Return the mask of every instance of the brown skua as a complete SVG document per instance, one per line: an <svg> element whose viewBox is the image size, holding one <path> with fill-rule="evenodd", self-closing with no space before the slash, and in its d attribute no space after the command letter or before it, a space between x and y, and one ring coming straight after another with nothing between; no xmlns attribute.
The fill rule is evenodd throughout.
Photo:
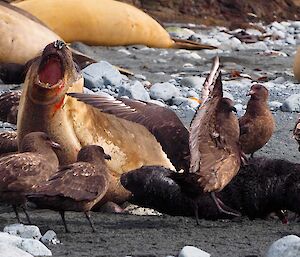
<svg viewBox="0 0 300 257"><path fill-rule="evenodd" d="M240 131L240 142L242 151L247 154L251 154L252 158L254 153L261 148L268 142L272 135L274 131L275 127L275 121L273 116L268 106L268 90L264 86L259 84L254 84L256 85L252 85L251 89L248 94L248 95L252 96L248 102L246 112L244 116L239 119Z"/></svg>
<svg viewBox="0 0 300 257"><path fill-rule="evenodd" d="M66 233L69 232L65 219L64 211L71 211L84 212L94 233L96 231L90 217L90 211L94 205L102 199L108 188L108 178L107 180L108 171L105 160L109 160L112 158L104 152L103 148L97 145L90 145L82 148L78 153L77 162L66 166L62 166L49 180L39 185L35 191L35 193L27 195L28 200L36 204L38 208L49 209L59 211L62 218Z"/></svg>
<svg viewBox="0 0 300 257"><path fill-rule="evenodd" d="M237 117L232 111L236 111L232 101L227 98L223 98L223 93L221 77L218 58L216 57L211 71L204 84L204 88L203 92L209 91L207 96L203 95L203 102L196 114L191 124L189 146L190 144L191 159L189 172L196 174L193 176L188 176L189 181L185 180L186 174L177 174L173 177L182 185L182 190L188 194L193 203L202 194L208 192L210 193L219 211L232 215L239 215L238 213L226 207L221 200L216 197L215 192L221 191L231 180L237 173L241 164L241 153L239 145L239 126ZM195 214L197 214L196 204L194 205Z"/></svg>
<svg viewBox="0 0 300 257"><path fill-rule="evenodd" d="M46 180L56 172L58 165L58 158L52 148L59 148L59 145L51 140L48 135L42 132L34 132L26 135L19 146L20 153L8 155L0 159L0 201L7 203L12 205L17 217L18 221L20 221L17 209L18 205L22 207L28 219L29 223L31 223L28 215L24 207L26 199L25 196L26 193L33 192L38 184Z"/></svg>
<svg viewBox="0 0 300 257"><path fill-rule="evenodd" d="M1 132L0 133L0 157L6 156L6 155L18 152L17 136L17 132L15 131L3 131Z"/></svg>

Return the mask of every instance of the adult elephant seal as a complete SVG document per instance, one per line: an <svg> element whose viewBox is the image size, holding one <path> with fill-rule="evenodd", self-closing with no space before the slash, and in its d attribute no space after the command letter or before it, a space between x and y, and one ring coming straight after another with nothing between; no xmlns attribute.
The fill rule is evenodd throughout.
<svg viewBox="0 0 300 257"><path fill-rule="evenodd" d="M61 38L49 29L39 21L35 17L16 7L0 1L0 62L24 64L29 60L34 58L47 44Z"/></svg>
<svg viewBox="0 0 300 257"><path fill-rule="evenodd" d="M138 8L125 3L111 0L88 0L84 1L80 0L29 0L15 3L15 5L31 13L42 21L67 42L80 41L92 45L116 46L138 44L146 45L150 47L165 48L207 49L213 49L214 47L185 40L178 40L172 39L168 33L158 22Z"/></svg>
<svg viewBox="0 0 300 257"><path fill-rule="evenodd" d="M120 175L129 171L140 167L144 165L156 165L163 166L167 168L173 168L173 166L155 138L144 126L102 112L71 97L66 96L66 92L83 92L83 79L74 64L70 50L67 47L62 41L56 41L46 46L41 57L37 58L32 64L26 76L24 87L20 101L17 125L18 137L20 143L25 135L33 131L41 131L45 132L55 141L60 144L63 150L57 152L61 164L68 164L76 161L76 155L83 145L97 144L103 147L106 153L110 155L112 160L107 162L110 172L110 186L103 202L109 200L118 203L125 201L129 195L127 191L120 185L119 179Z"/></svg>

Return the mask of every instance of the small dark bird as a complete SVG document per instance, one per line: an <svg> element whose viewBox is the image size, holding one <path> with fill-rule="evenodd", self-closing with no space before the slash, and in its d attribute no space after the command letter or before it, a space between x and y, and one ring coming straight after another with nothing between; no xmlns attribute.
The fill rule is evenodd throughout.
<svg viewBox="0 0 300 257"><path fill-rule="evenodd" d="M0 157L6 156L6 155L18 152L17 136L17 132L15 131L3 131L1 132L0 133Z"/></svg>
<svg viewBox="0 0 300 257"><path fill-rule="evenodd" d="M24 207L26 201L25 194L34 191L38 184L49 179L49 177L55 173L59 164L58 159L53 149L54 148L60 148L60 146L49 138L48 135L42 132L33 132L26 135L22 141L19 149L20 153L8 155L0 159L0 201L7 203L12 205L18 220L20 223L17 207L21 206L26 215L30 224L30 219Z"/></svg>
<svg viewBox="0 0 300 257"><path fill-rule="evenodd" d="M240 142L243 153L250 154L252 158L254 153L255 152L264 146L268 142L272 135L275 128L275 121L273 116L268 106L268 90L264 86L259 84L256 84L251 87L251 89L247 95L252 96L248 102L246 112L244 116L239 119L240 131Z"/></svg>
<svg viewBox="0 0 300 257"><path fill-rule="evenodd" d="M33 194L28 194L27 197L29 201L37 205L37 208L44 209L51 209L60 213L66 232L69 232L65 219L64 211L71 211L84 212L94 233L95 232L95 228L90 218L90 211L94 205L98 203L104 196L108 188L108 181L107 177L108 171L105 161L111 159L110 155L105 154L103 148L97 145L89 145L83 147L79 152L77 158L77 162L60 168L49 180L40 184Z"/></svg>
<svg viewBox="0 0 300 257"><path fill-rule="evenodd" d="M300 164L290 162L286 160L265 158L250 158L248 165L242 166L238 173L224 189L216 194L219 199L230 208L237 210L244 216L248 216L251 219L262 218L266 218L269 214L274 212L278 213L282 210L288 210L300 214ZM180 175L168 169L157 166L144 166L139 169L131 171L122 175L121 180L122 185L133 194L129 202L145 207L152 208L166 214L177 216L192 216L196 214L192 211L196 204L199 218L214 219L232 218L233 216L219 211L215 203L208 193L198 194L198 198L191 202L189 192L193 195L194 189L179 184L194 180L195 174L191 173L184 173L185 180L172 179ZM193 181L192 186L197 184ZM280 217L284 223L284 218ZM185 192L181 191L184 187Z"/></svg>
<svg viewBox="0 0 300 257"><path fill-rule="evenodd" d="M223 93L221 77L219 67L214 64L218 63L218 59L215 59L212 71L204 83L204 87L211 88L207 98L200 107L195 116L191 124L189 145L191 154L190 173L195 173L197 178L191 183L198 183L199 190L193 190L195 197L200 193L210 192L217 206L221 212L228 213L223 206L225 206L216 196L214 192L219 192L226 186L237 173L241 164L241 151L239 145L239 126L237 116L232 112L236 110L232 101L227 98L223 98ZM237 213L231 212L232 215L238 215Z"/></svg>
<svg viewBox="0 0 300 257"><path fill-rule="evenodd" d="M293 136L297 142L299 146L298 149L299 152L300 150L300 117L295 125L294 129L293 130Z"/></svg>
<svg viewBox="0 0 300 257"><path fill-rule="evenodd" d="M22 91L13 91L11 92L7 92L0 95L0 120L4 122L9 122L13 124L16 124L17 122L17 116L19 103Z"/></svg>

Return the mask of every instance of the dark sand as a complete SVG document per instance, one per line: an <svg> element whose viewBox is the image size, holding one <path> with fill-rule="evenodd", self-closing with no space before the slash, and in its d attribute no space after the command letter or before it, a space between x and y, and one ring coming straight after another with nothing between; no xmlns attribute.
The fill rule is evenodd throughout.
<svg viewBox="0 0 300 257"><path fill-rule="evenodd" d="M68 256L73 257L117 256L123 257L128 255L139 256L156 256L163 257L169 255L176 255L184 245L193 245L206 251L214 257L246 257L263 256L269 245L274 241L286 235L300 233L300 224L293 220L288 225L284 225L276 219L250 221L249 219L243 218L230 221L208 221L202 220L200 226L196 226L195 219L186 217L156 216L139 216L120 214L110 214L94 213L93 218L98 232L93 234L83 214L77 213L67 213L66 217L72 233L65 235L59 214L49 211L32 211L31 214L33 222L40 227L42 233L49 229L53 229L63 244L50 246L54 257ZM198 66L200 71L209 71L212 55L208 56L202 52L197 53L206 57L206 60L190 60L175 56L175 50L168 50L169 54L164 58L158 54L166 50L146 51L139 51L140 47L127 47L132 54L128 56L117 51L120 48L90 47L79 45L79 49L93 56L130 69L136 73L145 75L151 83L169 80L171 74L180 72L184 63L191 63ZM292 57L269 57L257 55L255 51L244 51L220 55L225 68L231 66L241 68L250 75L254 73L253 68L260 68L265 71L273 78L284 76L288 81L294 79L283 72L291 70ZM271 141L257 155L265 155L275 158L285 158L296 162L300 156L297 145L293 139L291 131L298 115L276 111L277 129ZM2 208L0 216L0 227L16 222L14 213L8 208ZM278 91L271 91L271 100L283 101L290 94L300 92L296 89L287 89L278 94ZM233 90L234 99L242 99L244 104L247 100L245 94L248 88L239 90ZM167 63L156 63L152 60L165 58ZM290 54L294 52L295 48L283 49ZM190 118L181 114L186 123ZM159 75L154 73L165 71L166 75ZM197 74L194 72L189 72L183 76Z"/></svg>

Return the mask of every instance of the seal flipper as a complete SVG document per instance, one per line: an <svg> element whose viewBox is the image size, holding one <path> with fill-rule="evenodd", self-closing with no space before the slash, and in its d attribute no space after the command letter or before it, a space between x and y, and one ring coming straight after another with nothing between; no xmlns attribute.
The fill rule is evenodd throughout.
<svg viewBox="0 0 300 257"><path fill-rule="evenodd" d="M189 145L189 133L187 129L173 111L167 108L159 106L155 104L131 99L119 98L118 100L112 97L77 93L68 93L68 95L74 97L80 101L99 109L103 112L115 115L116 116L142 125L148 129L155 137L160 144L170 160L177 170L184 169L182 170L189 171L189 160L190 156Z"/></svg>
<svg viewBox="0 0 300 257"><path fill-rule="evenodd" d="M199 50L206 49L210 50L217 49L217 47L211 45L203 44L193 41L189 40L185 40L176 38L170 38L174 41L173 48L185 49L190 50Z"/></svg>

